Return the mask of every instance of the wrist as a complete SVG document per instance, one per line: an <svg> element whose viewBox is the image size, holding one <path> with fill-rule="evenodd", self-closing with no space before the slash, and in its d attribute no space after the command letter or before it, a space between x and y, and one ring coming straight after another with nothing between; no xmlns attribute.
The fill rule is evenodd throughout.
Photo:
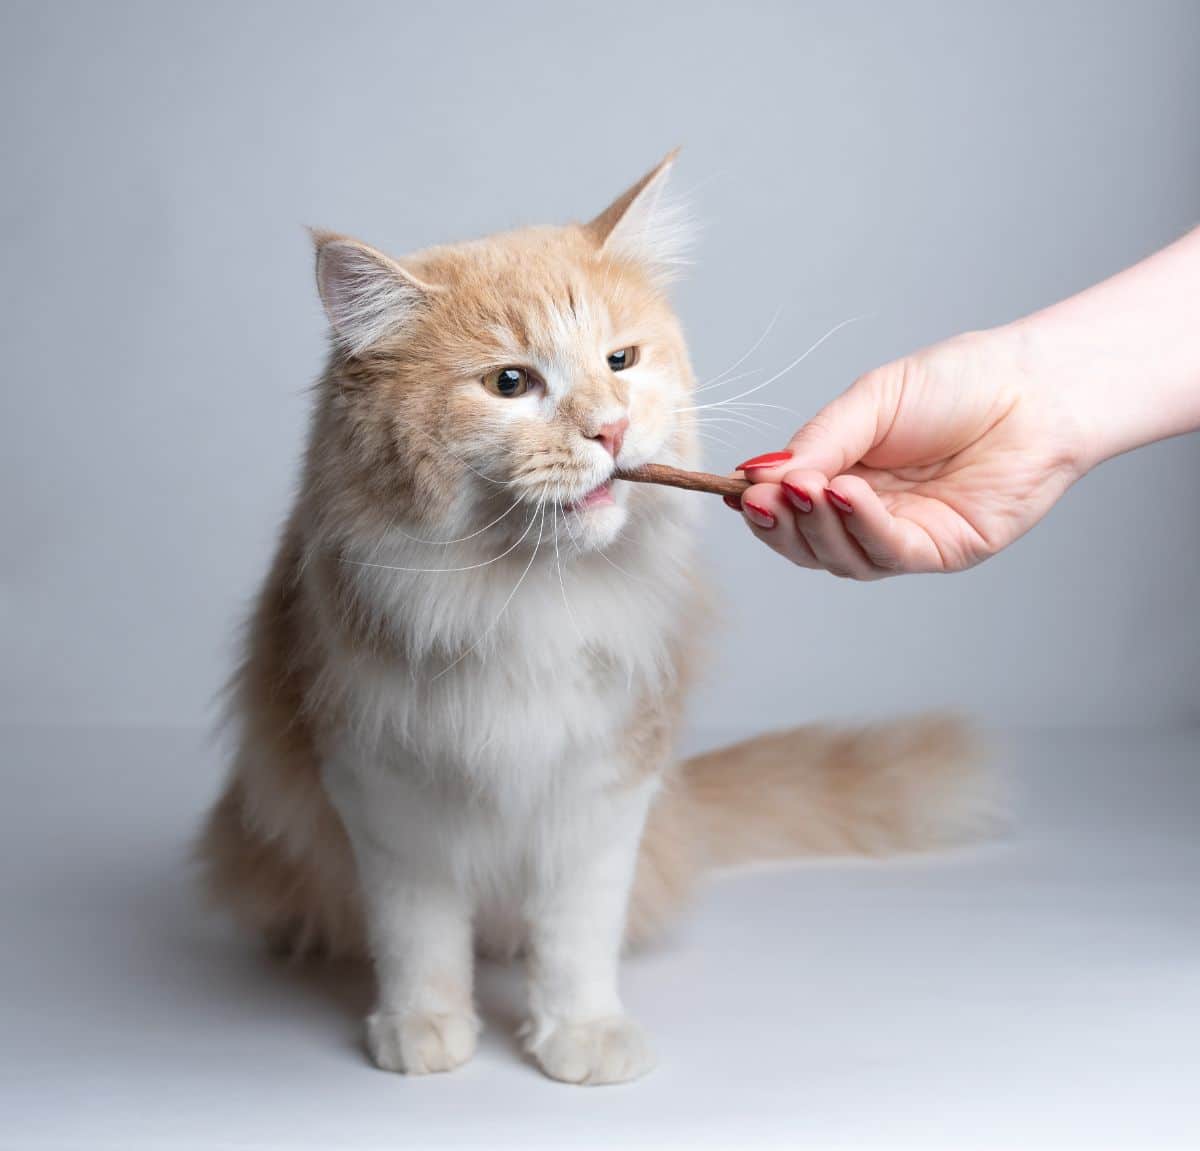
<svg viewBox="0 0 1200 1151"><path fill-rule="evenodd" d="M1048 402L1076 440L1079 474L1112 457L1154 441L1200 429L1200 341L1196 334L1195 300L1200 297L1200 232L1199 228L1176 243L1092 288L1018 321L1006 328L1018 349L1028 386Z"/></svg>
<svg viewBox="0 0 1200 1151"><path fill-rule="evenodd" d="M1037 415L1037 423L1044 428L1046 438L1056 440L1061 467L1073 482L1107 459L1127 449L1118 446L1119 419L1112 405L1103 403L1090 348L1058 328L1048 311L1022 318L997 330L1007 342L1023 400Z"/></svg>

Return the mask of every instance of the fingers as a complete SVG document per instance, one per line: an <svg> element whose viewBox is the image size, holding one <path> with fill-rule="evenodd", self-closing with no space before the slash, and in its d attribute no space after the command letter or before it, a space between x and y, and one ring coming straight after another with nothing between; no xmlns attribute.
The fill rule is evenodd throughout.
<svg viewBox="0 0 1200 1151"><path fill-rule="evenodd" d="M810 549L796 525L796 515L779 484L760 484L747 489L740 498L740 502L727 500L728 505L740 511L753 534L773 550L799 566L818 570L823 566Z"/></svg>
<svg viewBox="0 0 1200 1151"><path fill-rule="evenodd" d="M900 546L893 529L890 515L883 506L878 496L865 481L855 476L843 475L837 477L827 485L827 496L830 503L836 510L840 525L848 537L853 540L872 567L884 573L897 572L901 569Z"/></svg>
<svg viewBox="0 0 1200 1151"><path fill-rule="evenodd" d="M874 578L895 574L945 570L942 558L930 536L911 521L892 515L877 493L865 479L856 475L839 475L829 482L827 492L830 505L835 509L841 526L875 572ZM783 480L790 483L791 473Z"/></svg>
<svg viewBox="0 0 1200 1151"><path fill-rule="evenodd" d="M812 470L794 469L786 474L780 487L786 498L795 509L794 518L796 527L821 567L837 576L862 580L878 579L884 573L873 564L846 526L847 510L853 507L828 486L824 474Z"/></svg>
<svg viewBox="0 0 1200 1151"><path fill-rule="evenodd" d="M753 534L781 555L802 567L826 570L841 577L868 580L880 578L885 572L872 563L842 523L842 516L826 491L826 481L819 472L792 471L788 476L788 484L756 484L741 495L741 511Z"/></svg>
<svg viewBox="0 0 1200 1151"><path fill-rule="evenodd" d="M841 475L828 482L820 472L792 469L783 476L780 483L757 483L741 495L740 508L736 499L727 500L731 507L741 511L753 534L775 551L797 565L812 569L824 569L839 577L867 581L898 574L947 570L944 559L930 535L913 521L893 515L868 482L858 475Z"/></svg>

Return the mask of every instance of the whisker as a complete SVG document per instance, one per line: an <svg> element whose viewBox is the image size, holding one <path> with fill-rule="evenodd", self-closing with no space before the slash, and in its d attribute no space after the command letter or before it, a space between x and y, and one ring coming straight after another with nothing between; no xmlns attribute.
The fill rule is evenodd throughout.
<svg viewBox="0 0 1200 1151"><path fill-rule="evenodd" d="M782 312L783 309L781 305L776 311L762 333L746 352L725 370L696 390L698 392L730 382L722 378L734 371L752 355L763 343L772 331Z"/></svg>
<svg viewBox="0 0 1200 1151"><path fill-rule="evenodd" d="M754 393L774 383L796 367L825 342L843 328L850 324L866 318L865 314L851 317L838 323L828 331L793 361L763 382L735 396L709 404L697 405L690 408L678 409L681 411L720 407Z"/></svg>
<svg viewBox="0 0 1200 1151"><path fill-rule="evenodd" d="M617 571L636 582L643 584L650 587L655 587L654 582L645 578L634 574L612 560L605 552L599 550L595 553Z"/></svg>
<svg viewBox="0 0 1200 1151"><path fill-rule="evenodd" d="M656 586L653 582L638 576L628 571L610 558L601 550L596 550L588 554L594 554L603 560L616 570L636 582L645 584L652 587ZM569 515L564 515L564 525L577 553L581 556L585 554L570 526Z"/></svg>
<svg viewBox="0 0 1200 1151"><path fill-rule="evenodd" d="M785 405L752 401L734 401L727 404L718 405L719 407L739 411L745 408L755 408L785 411L795 415L802 414L797 410ZM708 405L704 405L702 410L707 410ZM681 413L689 409L680 409ZM696 417L700 420L705 417Z"/></svg>
<svg viewBox="0 0 1200 1151"><path fill-rule="evenodd" d="M417 568L360 561L343 556L334 556L341 562L360 567L390 571L420 574L449 574L474 570L498 562L517 548L529 534L536 519L537 508L534 508L534 514L522 535L506 550L493 558L479 563L457 567L435 569Z"/></svg>
<svg viewBox="0 0 1200 1151"><path fill-rule="evenodd" d="M737 408L751 407L784 411L797 416L801 416L804 414L789 406L772 403L766 403L754 401L737 401L729 406Z"/></svg>
<svg viewBox="0 0 1200 1151"><path fill-rule="evenodd" d="M578 556L583 554L582 549L572 531L570 525L570 514L564 510L563 521L563 526L574 548L575 554Z"/></svg>
<svg viewBox="0 0 1200 1151"><path fill-rule="evenodd" d="M384 532L379 535L371 552L372 555L376 557L382 552L388 534L394 530L399 511L392 512L385 527Z"/></svg>
<svg viewBox="0 0 1200 1151"><path fill-rule="evenodd" d="M709 433L697 430L696 434L700 439L717 444L727 449L732 449L734 442L726 438Z"/></svg>
<svg viewBox="0 0 1200 1151"><path fill-rule="evenodd" d="M462 537L446 540L435 540L418 537L405 532L401 529L394 527L394 517L388 528L388 532L394 531L405 538L418 543L441 546L464 542L476 537L502 521L517 507L521 504L522 500L519 496L503 513L476 531Z"/></svg>
<svg viewBox="0 0 1200 1151"><path fill-rule="evenodd" d="M439 446L448 455L483 480L498 486L509 487L513 485L513 481L497 479L487 475L456 453L440 438L434 437Z"/></svg>
<svg viewBox="0 0 1200 1151"><path fill-rule="evenodd" d="M758 428L774 430L774 426L768 421L756 415L731 409L723 409L719 415L705 415L696 417L696 424L709 425L727 422L732 422L750 428Z"/></svg>
<svg viewBox="0 0 1200 1151"><path fill-rule="evenodd" d="M579 627L573 611L569 603L565 587L559 543L558 520L558 507L556 503L553 507L554 513L554 538L556 565L564 606L574 629L583 647L587 649L588 643ZM564 523L566 514L564 511Z"/></svg>
<svg viewBox="0 0 1200 1151"><path fill-rule="evenodd" d="M738 380L745 379L760 374L766 369L759 367L747 370L717 381L704 384L696 387L693 391L693 395L710 390L715 387L721 387L726 386Z"/></svg>
<svg viewBox="0 0 1200 1151"><path fill-rule="evenodd" d="M696 427L708 430L715 428L727 431L737 428L745 429L761 435L765 430L775 434L777 430L774 426L763 421L743 416L739 413L734 413L718 417L705 417L701 420L696 420Z"/></svg>
<svg viewBox="0 0 1200 1151"><path fill-rule="evenodd" d="M447 452L463 466L480 478L494 485L502 487L511 487L514 482L510 480L501 480L487 475L471 464L457 455Z"/></svg>
<svg viewBox="0 0 1200 1151"><path fill-rule="evenodd" d="M497 626L532 567L541 545L545 523L545 499L543 498L538 505L541 513L539 535L529 561L493 621L479 638L450 664L431 678L431 682L435 681L448 673L468 656L478 649Z"/></svg>

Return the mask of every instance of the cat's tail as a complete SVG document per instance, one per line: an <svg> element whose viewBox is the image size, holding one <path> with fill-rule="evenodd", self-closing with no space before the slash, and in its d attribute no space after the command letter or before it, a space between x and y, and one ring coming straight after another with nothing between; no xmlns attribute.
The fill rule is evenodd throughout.
<svg viewBox="0 0 1200 1151"><path fill-rule="evenodd" d="M997 821L1002 807L993 776L984 771L975 741L961 722L939 717L922 717L856 730L810 727L772 734L701 755L685 762L657 798L648 820L630 912L630 934L634 939L652 932L665 913L704 871L743 864L831 854L885 854L938 847L978 837Z"/></svg>

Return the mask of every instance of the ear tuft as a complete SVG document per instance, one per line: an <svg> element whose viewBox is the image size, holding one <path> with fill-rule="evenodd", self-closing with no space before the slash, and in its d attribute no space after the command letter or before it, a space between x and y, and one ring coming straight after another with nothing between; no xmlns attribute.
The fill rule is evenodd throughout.
<svg viewBox="0 0 1200 1151"><path fill-rule="evenodd" d="M385 336L401 330L426 303L435 289L419 280L393 260L369 246L339 235L313 230L313 238L316 249L316 274L319 293L328 316L336 343L349 355L357 355Z"/></svg>
<svg viewBox="0 0 1200 1151"><path fill-rule="evenodd" d="M679 150L675 148L653 169L627 190L585 227L595 239L604 253L643 264L657 283L665 283L675 278L687 262L686 257L695 236L695 226L682 202L670 198L666 191L670 173Z"/></svg>

